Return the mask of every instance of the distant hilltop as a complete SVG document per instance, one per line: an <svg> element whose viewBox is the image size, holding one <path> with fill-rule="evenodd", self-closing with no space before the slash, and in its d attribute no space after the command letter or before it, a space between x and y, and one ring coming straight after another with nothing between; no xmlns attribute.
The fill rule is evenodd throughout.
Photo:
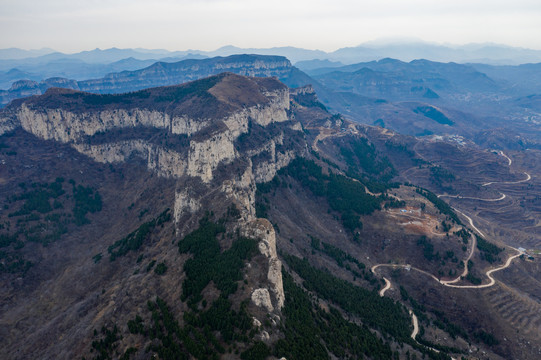
<svg viewBox="0 0 541 360"><path fill-rule="evenodd" d="M233 55L226 57L218 57L207 59L189 59L172 63L158 62L139 70L114 73L109 74L102 78L78 81L59 77L51 78L41 81L22 80L15 82L9 90L0 92L0 104L4 106L14 99L35 95L40 95L45 93L47 89L54 87L64 88L101 94L111 94L135 91L152 87L174 85L203 78L224 72L229 72L251 77L276 77L280 79L288 77L294 68L286 57L278 56L250 55Z"/></svg>

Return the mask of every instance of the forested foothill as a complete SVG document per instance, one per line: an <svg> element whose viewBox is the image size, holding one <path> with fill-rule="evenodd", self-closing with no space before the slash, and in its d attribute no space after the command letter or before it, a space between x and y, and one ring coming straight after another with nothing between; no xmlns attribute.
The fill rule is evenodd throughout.
<svg viewBox="0 0 541 360"><path fill-rule="evenodd" d="M38 243L45 247L52 243L60 240L62 236L68 232L69 228L83 226L91 222L87 215L102 211L102 200L98 191L92 187L78 184L71 178L67 183L63 177L57 177L53 182L20 182L16 192L4 199L2 215L0 226L0 265L0 272L15 273L24 275L32 265L31 261L25 259L21 250L29 243Z"/></svg>

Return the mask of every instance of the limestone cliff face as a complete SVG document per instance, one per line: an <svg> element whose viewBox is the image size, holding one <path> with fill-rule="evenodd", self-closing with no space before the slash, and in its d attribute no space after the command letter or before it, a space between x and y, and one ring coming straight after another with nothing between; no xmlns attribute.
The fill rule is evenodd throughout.
<svg viewBox="0 0 541 360"><path fill-rule="evenodd" d="M91 136L99 132L104 132L116 128L124 128L142 126L166 129L171 128L171 119L167 113L142 109L136 109L129 111L122 109L109 110L96 112L85 112L80 114L60 109L33 109L23 103L18 111L17 116L22 126L26 131L30 132L39 137L48 140L54 140L66 143L70 142L77 143L85 136Z"/></svg>
<svg viewBox="0 0 541 360"><path fill-rule="evenodd" d="M270 161L260 162L254 170L254 178L257 183L267 182L273 179L273 178L280 169L288 165L297 155L294 151L287 151L283 152L275 151L271 153L272 157Z"/></svg>
<svg viewBox="0 0 541 360"><path fill-rule="evenodd" d="M274 91L267 91L263 93L268 99L268 104L257 105L235 111L219 121L226 125L219 130L214 130L216 119L200 119L181 114L172 116L166 112L146 109L116 109L99 111L75 112L57 108L35 108L24 103L16 110L16 121L27 131L43 139L70 143L79 151L100 162L123 162L134 155L147 160L148 167L163 176L180 177L186 175L200 178L204 182L210 182L213 178L213 173L219 164L226 164L244 155L235 150L234 143L237 138L248 131L249 121L265 127L275 122L288 122L287 111L289 107L289 95L287 87ZM210 135L193 137L189 142L189 150L182 154L150 143L142 139L94 145L89 145L84 138L112 130L139 127L154 128L176 135L182 134L190 137L210 128ZM14 127L13 122L4 121L1 128L8 130Z"/></svg>
<svg viewBox="0 0 541 360"><path fill-rule="evenodd" d="M224 181L221 186L221 190L226 196L241 212L241 219L248 221L255 219L255 181L252 170L251 161L249 161L249 164L241 175L235 178Z"/></svg>
<svg viewBox="0 0 541 360"><path fill-rule="evenodd" d="M243 228L244 236L260 239L259 244L259 250L268 260L268 268L267 279L269 284L269 288L263 288L255 289L252 293L252 300L256 305L261 306L270 311L274 309L280 309L284 306L285 297L281 272L281 262L278 258L276 248L276 237L274 229L271 223L266 219L256 219L247 223Z"/></svg>
<svg viewBox="0 0 541 360"><path fill-rule="evenodd" d="M183 214L188 213L193 213L199 210L202 205L190 195L187 190L183 190L175 193L174 214L175 222L179 223L178 222Z"/></svg>
<svg viewBox="0 0 541 360"><path fill-rule="evenodd" d="M20 126L17 118L11 114L1 114L0 112L0 136L4 134L12 131L18 127Z"/></svg>
<svg viewBox="0 0 541 360"><path fill-rule="evenodd" d="M248 132L248 125L249 121L253 121L254 123L262 126L266 126L275 122L283 122L288 121L287 109L289 111L289 93L288 89L272 92L266 92L265 94L269 100L269 104L265 106L256 106L243 109L231 115L226 119L224 121L232 133L235 138L244 133Z"/></svg>
<svg viewBox="0 0 541 360"><path fill-rule="evenodd" d="M197 173L191 174L188 173L188 162L185 155L141 140L132 140L99 145L75 144L72 146L82 153L101 163L120 163L128 161L129 158L135 156L146 161L148 169L155 171L158 175L168 177L173 177L177 178L185 175L198 176L205 180L202 174Z"/></svg>

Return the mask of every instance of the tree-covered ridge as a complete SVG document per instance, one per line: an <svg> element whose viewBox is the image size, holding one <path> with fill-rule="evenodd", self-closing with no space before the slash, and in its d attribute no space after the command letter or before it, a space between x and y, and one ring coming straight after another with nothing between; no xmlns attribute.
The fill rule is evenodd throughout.
<svg viewBox="0 0 541 360"><path fill-rule="evenodd" d="M348 166L348 175L354 178L366 180L370 180L374 182L386 183L394 177L397 173L392 164L387 157L380 155L373 144L370 144L366 138L357 138L348 145L340 148L340 152Z"/></svg>
<svg viewBox="0 0 541 360"><path fill-rule="evenodd" d="M428 190L417 187L416 192L424 197L434 204L434 205L441 213L450 217L456 224L461 225L462 224L454 210L446 202L442 200L436 195Z"/></svg>
<svg viewBox="0 0 541 360"><path fill-rule="evenodd" d="M382 198L377 197L367 194L363 184L358 181L354 180L342 175L330 173L329 175L324 174L321 167L313 161L302 158L296 158L286 167L278 171L281 177L289 176L295 179L304 187L308 188L314 195L325 197L331 209L340 213L343 225L347 229L353 232L356 228L362 228L362 223L359 216L370 214L381 207Z"/></svg>
<svg viewBox="0 0 541 360"><path fill-rule="evenodd" d="M187 260L184 266L186 278L182 285L182 301L188 300L189 304L194 305L202 300L201 291L212 281L219 290L224 299L237 291L237 282L242 279L242 269L246 261L257 253L257 241L253 239L238 237L233 243L230 249L221 252L217 236L225 232L224 225L210 221L206 217L201 220L199 228L188 235L178 243L179 253L190 253L194 256Z"/></svg>
<svg viewBox="0 0 541 360"><path fill-rule="evenodd" d="M73 213L75 219L75 224L79 226L90 223L90 221L85 217L89 213L95 213L101 211L102 207L102 202L100 194L96 191L90 187L86 187L81 185L76 185L74 181L70 181L73 187L73 195L75 202Z"/></svg>
<svg viewBox="0 0 541 360"><path fill-rule="evenodd" d="M154 300L148 302L147 307L150 314L139 314L127 324L131 334L142 337L151 344L143 350L150 356L158 355L160 359L217 359L223 354L234 351L239 355L239 346L250 355L265 353L270 350L253 339L258 329L253 328L252 319L247 311L247 299L235 307L230 297L237 292L239 282L242 278L242 270L248 260L257 253L257 240L246 238L231 234L234 238L230 249L222 251L218 237L225 233L225 220L214 222L210 220L208 214L200 221L199 228L185 236L178 244L179 253L192 255L184 264L185 279L182 283L182 294L180 300L188 303L189 309L184 312L182 321L179 321L164 300L158 297ZM143 239L153 227L162 224L170 218L168 209L155 219L146 223L128 236L129 239L118 246L119 250L129 248L130 244L141 244L135 239ZM211 281L220 292L218 298L208 305L201 292ZM166 264L161 262L155 269L155 274L165 276ZM135 353L143 349L135 349ZM163 269L158 271L161 264Z"/></svg>
<svg viewBox="0 0 541 360"><path fill-rule="evenodd" d="M171 216L170 209L165 209L160 215L153 219L140 225L137 229L130 233L128 235L109 246L108 251L110 255L110 260L113 261L117 258L126 254L130 251L137 251L148 238L153 230L157 227L171 220Z"/></svg>
<svg viewBox="0 0 541 360"><path fill-rule="evenodd" d="M352 274L356 278L363 279L367 281L370 285L379 290L379 284L380 280L374 276L374 275L371 271L367 270L365 264L361 262L357 259L339 248L325 242L323 242L312 236L310 236L312 249L319 251L334 260L339 267L344 268Z"/></svg>
<svg viewBox="0 0 541 360"><path fill-rule="evenodd" d="M381 340L365 326L355 324L344 319L338 310L331 306L328 312L324 311L318 304L311 301L309 295L295 284L291 275L284 271L283 275L285 296L285 306L283 310L285 321L283 329L284 337L276 343L274 351L277 357L285 357L289 359L330 359L332 355L339 358L362 358L366 356L375 359L390 359L394 356L391 348Z"/></svg>
<svg viewBox="0 0 541 360"><path fill-rule="evenodd" d="M447 117L446 115L439 111L434 107L430 106L419 106L412 110L418 114L424 115L424 116L433 120L440 124L445 125L450 125L450 126L454 125L454 122Z"/></svg>
<svg viewBox="0 0 541 360"><path fill-rule="evenodd" d="M436 352L411 339L411 323L405 307L389 298L379 296L377 292L364 289L336 277L327 272L312 267L307 260L302 260L293 256L286 256L285 260L291 269L301 277L303 286L310 292L310 296L297 286L290 275L284 272L283 276L286 299L284 313L286 320L284 329L285 339L277 342L275 348L275 356L284 356L289 359L303 359L307 358L326 359L333 357L344 358L361 358L365 356L376 359L399 359L399 354L368 328L377 329L383 339L393 338L401 347L405 344L434 360L450 360L449 356L443 352L456 350L442 347L442 352ZM362 325L345 320L339 309L359 320ZM329 302L328 310L323 310L318 300L309 301L316 296Z"/></svg>
<svg viewBox="0 0 541 360"><path fill-rule="evenodd" d="M239 311L233 311L230 301L221 296L206 310L197 312L187 311L183 317L184 326L181 326L167 304L160 298L148 302L148 309L151 313L150 324L146 325L140 317L130 321L132 333L139 334L153 341L145 351L151 354L157 354L160 359L190 359L192 355L197 359L217 359L227 351L232 351L232 345L238 342L245 343L249 341L248 333L252 328L252 321L243 305Z"/></svg>
<svg viewBox="0 0 541 360"><path fill-rule="evenodd" d="M411 332L411 325L409 317L403 306L386 297L380 297L377 292L373 292L354 285L344 280L338 278L325 271L317 269L310 265L307 260L303 260L294 256L287 255L284 258L289 266L304 280L304 285L308 291L313 291L323 298L339 306L344 310L360 318L363 323L386 333L400 340L404 340L408 338Z"/></svg>
<svg viewBox="0 0 541 360"><path fill-rule="evenodd" d="M483 259L490 263L502 260L498 255L498 254L505 250L499 247L492 243L486 240L482 237L476 234L475 234L477 241L477 248L479 249L482 260Z"/></svg>

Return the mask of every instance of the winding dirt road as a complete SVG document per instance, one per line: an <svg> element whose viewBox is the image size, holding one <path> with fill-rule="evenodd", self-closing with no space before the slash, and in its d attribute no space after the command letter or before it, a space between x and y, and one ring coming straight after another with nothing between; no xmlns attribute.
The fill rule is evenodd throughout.
<svg viewBox="0 0 541 360"><path fill-rule="evenodd" d="M426 271L407 264L380 264L374 265L371 269L372 273L376 275L376 270L381 267L400 268L408 269L416 271L428 276L436 281L440 284L445 286L454 288L475 289L485 288L493 286L496 281L492 275L494 273L505 269L510 266L513 260L525 253L514 248L518 253L509 257L504 265L486 271L485 276L490 280L489 283L477 285L455 285L455 283L459 281L468 274L467 263L471 258L473 254L473 250L475 247L475 243L472 243L472 249L467 259L462 261L465 263L465 269L463 273L453 280L442 280L430 273ZM387 285L378 293L382 296L384 295L385 291L389 289L391 285L389 279L383 278Z"/></svg>
<svg viewBox="0 0 541 360"><path fill-rule="evenodd" d="M413 330L411 334L411 337L414 341L419 331L418 319L417 317L412 310L409 310L409 314L411 315L412 319L413 326Z"/></svg>
<svg viewBox="0 0 541 360"><path fill-rule="evenodd" d="M500 198L494 199L485 199L481 198L469 197L458 195L447 195L445 194L437 195L438 199L440 197L445 197L461 199L469 199L483 201L489 202L493 202L500 201L506 198L506 195L502 193L500 194L502 194Z"/></svg>
<svg viewBox="0 0 541 360"><path fill-rule="evenodd" d="M526 172L522 172L526 175L526 179L521 180L517 181L505 182L490 182L483 184L482 185L482 186L486 186L494 184L516 184L526 182L530 180L531 180L531 175Z"/></svg>
<svg viewBox="0 0 541 360"><path fill-rule="evenodd" d="M379 293L380 296L383 297L386 291L391 288L391 283L387 278L383 277L383 278L385 282L385 287L380 290Z"/></svg>
<svg viewBox="0 0 541 360"><path fill-rule="evenodd" d="M474 253L476 245L476 236L471 236L472 241L470 251L467 258L463 260L464 268L464 272L454 279L450 280L442 280L433 275L428 272L410 265L398 264L379 264L372 266L371 270L373 274L380 267L403 268L411 269L424 274L428 276L445 286L455 288L474 289L478 289L490 287L494 285L496 281L492 275L494 273L505 269L510 266L513 260L524 254L524 252L508 245L510 249L515 250L517 254L510 256L503 265L486 271L485 275L489 280L489 282L485 284L475 285L457 285L455 284L468 275L468 262L472 257ZM475 225L470 217L459 210L455 208L452 209L467 219L472 229L484 238L485 236ZM439 198L444 196L456 198L473 199L485 201L499 201L504 199L506 195L502 193L502 197L495 199L484 199L468 197L463 197L459 195L438 195ZM391 286L390 281L385 277L386 286L380 291L380 295L383 296L386 290ZM531 175L524 172L527 176L527 178L523 180L515 182L501 182L504 183L519 183L531 180ZM509 165L512 165L512 160L500 150L500 154L509 160ZM492 182L482 185L485 186L496 183Z"/></svg>
<svg viewBox="0 0 541 360"><path fill-rule="evenodd" d="M463 260L464 268L464 272L454 279L450 280L442 280L427 271L414 267L408 264L377 264L371 267L371 271L374 275L379 267L402 268L419 272L433 279L442 285L453 288L468 289L479 289L491 287L496 283L493 273L503 270L509 267L513 260L524 254L524 252L511 246L509 248L518 252L514 255L510 256L503 265L486 271L485 275L489 280L487 284L473 285L457 285L455 284L468 275L468 262L472 257L474 253L476 245L476 236L471 236L472 241L470 250L467 258ZM439 197L447 197L461 199L470 199L482 201L487 201L491 202L500 201L506 198L505 194L501 193L501 197L497 199L486 199L471 197L467 197L459 195L436 195ZM418 319L414 312L410 308L409 313L412 319L413 329L410 337L415 341L419 330ZM472 229L484 238L485 236L475 225L470 217L454 207L453 210L459 213L467 219ZM526 179L513 182L487 182L481 186L487 186L498 183L509 184L517 184L531 180L530 174L524 172ZM379 292L379 296L384 296L386 291L391 288L391 283L387 278L383 277L386 285ZM512 163L512 160L500 150L499 154L507 158L509 167ZM431 349L437 352L439 350Z"/></svg>
<svg viewBox="0 0 541 360"><path fill-rule="evenodd" d="M499 151L499 154L504 157L508 160L508 166L511 166L512 163L512 159L506 155L503 151Z"/></svg>

